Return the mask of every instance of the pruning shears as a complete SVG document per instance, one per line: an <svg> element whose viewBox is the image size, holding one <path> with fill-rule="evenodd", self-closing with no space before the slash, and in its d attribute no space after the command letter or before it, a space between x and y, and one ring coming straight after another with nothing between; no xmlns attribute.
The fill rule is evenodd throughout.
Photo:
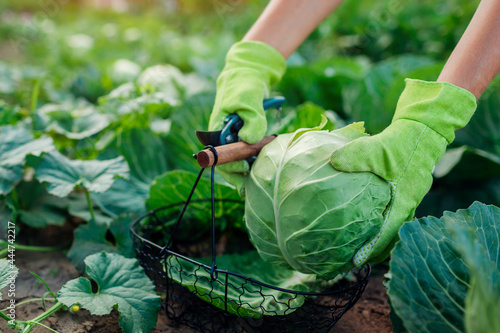
<svg viewBox="0 0 500 333"><path fill-rule="evenodd" d="M231 162L245 159L249 159L249 163L253 161L263 147L274 139L275 135L265 137L259 142L255 144L249 144L239 140L238 134L243 125L243 120L235 113L227 116L223 121L223 129L216 131L196 131L196 136L203 145L212 147L213 148L203 150L194 156L197 160L199 165L204 168L210 167L214 164L219 165ZM280 110L285 101L285 97L274 97L263 100L263 108L266 110L273 108Z"/></svg>

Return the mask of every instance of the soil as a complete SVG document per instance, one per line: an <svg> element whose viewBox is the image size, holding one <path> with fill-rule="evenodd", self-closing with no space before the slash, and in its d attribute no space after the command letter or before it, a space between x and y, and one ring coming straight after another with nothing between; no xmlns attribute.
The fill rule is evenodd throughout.
<svg viewBox="0 0 500 333"><path fill-rule="evenodd" d="M28 272L35 272L44 278L53 291L59 290L61 286L69 280L81 276L68 260L63 252L43 253L38 253L18 251L16 255L16 264L21 271L16 283L16 296L17 302L36 297L41 297L45 291L44 286ZM332 329L331 332L375 332L379 333L392 332L392 325L389 319L389 309L386 292L382 283L383 269L377 268L371 278L363 295L353 308L346 313ZM47 319L44 324L62 333L116 333L121 332L118 323L118 313L114 310L110 315L102 316L93 316L87 311L82 309L76 313L60 312ZM160 311L157 324L154 333L195 332L191 329L177 325L166 317L164 312ZM41 302L34 302L23 305L17 308L16 316L20 319L30 319L43 312ZM5 326L5 322L1 320L0 325L0 332L11 332ZM40 326L32 330L33 333L44 333L48 331ZM0 305L4 309L7 305L5 299Z"/></svg>
<svg viewBox="0 0 500 333"><path fill-rule="evenodd" d="M57 292L67 281L82 276L70 262L63 251L46 253L36 252L16 251L16 265L19 269L19 275L16 281L16 303L33 298L40 298L46 291L45 286L29 273L34 272L44 279L53 292ZM383 274L387 272L387 267L383 265L372 266L372 274L364 293L354 307L345 313L330 332L360 332L367 333L374 332L381 333L392 332L392 325L389 319L389 308L386 291L383 285ZM114 309L109 315L101 316L92 315L87 311L82 309L76 313L61 311L47 319L42 323L61 333L116 333L121 332L118 322L119 313ZM35 245L46 246L57 244L62 239L70 240L75 226L80 221L74 221L62 228L52 227L36 230L31 233L30 242L35 242ZM172 333L176 332L191 333L195 331L187 327L179 325L168 318L163 310L161 310L153 333ZM25 304L16 308L16 318L26 320L35 317L43 312L42 303L38 301ZM7 328L4 320L0 319L0 333L14 332ZM0 302L0 308L8 307L8 299L4 292L4 300ZM30 332L37 333L47 333L48 329L37 327ZM224 240L219 244L227 244ZM38 237L41 233L44 237ZM49 308L51 303L47 301Z"/></svg>

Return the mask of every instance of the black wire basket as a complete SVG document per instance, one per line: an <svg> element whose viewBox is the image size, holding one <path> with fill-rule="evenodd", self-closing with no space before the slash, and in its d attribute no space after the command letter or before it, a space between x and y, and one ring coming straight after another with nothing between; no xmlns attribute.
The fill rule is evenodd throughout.
<svg viewBox="0 0 500 333"><path fill-rule="evenodd" d="M279 287L239 273L231 271L231 267L218 268L216 264L217 258L216 253L232 252L235 242L238 249L251 245L243 234L234 236L233 231L226 238L222 227L215 223L216 205L219 212L230 206L234 216L242 216L244 206L241 201L229 200L215 200L214 195L214 171L212 167L212 198L205 200L190 200L204 169L200 173L186 202L166 206L143 214L132 224L131 231L138 260L163 297L163 306L169 318L200 332L328 332L348 309L357 302L366 287L371 271L370 265L366 265L336 278L334 282L318 284L313 291L293 290ZM212 224L206 224L206 230L212 237L207 237L194 220L202 218L207 209L211 211ZM193 258L208 255L208 261ZM236 205L240 211L233 210Z"/></svg>

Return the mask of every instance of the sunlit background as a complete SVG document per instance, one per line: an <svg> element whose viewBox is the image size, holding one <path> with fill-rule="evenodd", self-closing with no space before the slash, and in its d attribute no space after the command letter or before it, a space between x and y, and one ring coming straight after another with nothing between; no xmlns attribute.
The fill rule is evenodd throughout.
<svg viewBox="0 0 500 333"><path fill-rule="evenodd" d="M144 83L164 89L166 82L157 79L163 75L184 79L181 91L169 95L179 105L196 92L214 92L215 80L223 65L225 55L230 46L241 38L257 18L267 2L263 0L155 0L141 1L105 0L20 0L0 2L0 99L5 105L19 107L22 113L29 114L45 104L70 104L83 100L108 111L113 96L119 96L127 83ZM275 93L286 96L289 111L307 101L335 114L337 127L348 122L362 120L370 133L378 133L389 124L405 77L434 80L465 29L479 1L461 0L432 1L388 0L374 2L370 0L346 1L324 22L323 22L288 60L288 71L280 84L274 87ZM475 199L488 203L499 202L498 175L500 149L499 134L484 123L492 115L471 123L468 129L458 134L455 147L476 147L480 152L465 149L465 154L458 153L439 169L433 191L422 204L420 214L440 215L444 209L465 208ZM492 112L494 120L498 118L498 90L493 86L481 101L478 114ZM74 150L73 158L94 158L95 154ZM486 128L491 129L480 138L474 137ZM151 66L164 65L162 74ZM208 114L212 105L206 105ZM481 154L482 150L494 155Z"/></svg>

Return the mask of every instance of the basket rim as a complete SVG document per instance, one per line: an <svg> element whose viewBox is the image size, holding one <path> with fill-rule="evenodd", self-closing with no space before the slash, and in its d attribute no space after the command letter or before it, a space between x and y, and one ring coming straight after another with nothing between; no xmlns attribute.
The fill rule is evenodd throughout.
<svg viewBox="0 0 500 333"><path fill-rule="evenodd" d="M353 285L342 289L323 292L309 292L292 290L278 287L253 279L238 273L223 269L215 268L214 271L221 274L231 275L261 286L287 293L306 296L330 296L345 293L359 288L366 284L371 275L371 267L368 263L359 268L359 271L355 274L359 280ZM139 216L130 226L130 231L134 238L155 248L160 251L164 250L164 253L171 255L199 266L210 273L211 267L186 256L159 245L139 235L134 228L144 219L161 211L184 204L186 203L182 201L180 202L171 204L148 211ZM231 202L244 204L244 201L232 199L215 199L215 202ZM209 202L211 199L200 199L191 201L190 203L203 202ZM158 259L164 261L168 256L162 258L158 257ZM136 242L134 242L134 247L137 250Z"/></svg>

